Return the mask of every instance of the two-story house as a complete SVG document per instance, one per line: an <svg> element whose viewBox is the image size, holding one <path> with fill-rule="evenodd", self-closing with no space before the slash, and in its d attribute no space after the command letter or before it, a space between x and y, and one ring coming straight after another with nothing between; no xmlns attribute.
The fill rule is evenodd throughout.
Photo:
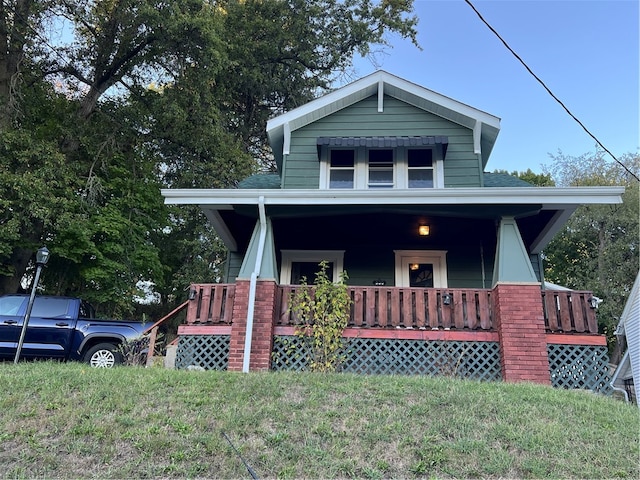
<svg viewBox="0 0 640 480"><path fill-rule="evenodd" d="M345 269L353 300L352 319L345 335L353 338L346 370L365 372L405 372L436 373L455 364L460 374L472 377L586 386L602 383L601 361L606 365L606 342L598 331L588 292L545 290L540 252L580 204L620 203L622 187L559 188L535 187L508 175L484 172L500 129L499 118L383 71L379 71L268 121L267 130L278 173L248 177L237 189L165 190L161 192L168 204L199 204L229 250L225 284L193 286L186 324L179 329L178 367L190 364L247 371L274 368L304 368L304 363L282 361L281 340L293 336L293 326L286 307L289 293L303 275L312 280L321 260L327 261L334 280ZM577 373L579 379L557 380L577 376L565 368L571 358L582 364L595 356L599 359L593 371Z"/></svg>

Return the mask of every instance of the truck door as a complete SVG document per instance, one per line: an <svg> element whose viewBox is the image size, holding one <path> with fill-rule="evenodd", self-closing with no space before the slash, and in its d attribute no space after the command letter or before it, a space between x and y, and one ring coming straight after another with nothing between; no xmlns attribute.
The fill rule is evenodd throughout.
<svg viewBox="0 0 640 480"><path fill-rule="evenodd" d="M24 314L24 308L28 299L23 296L18 296L9 295L0 297L0 357L5 358L14 358L20 335L22 322Z"/></svg>
<svg viewBox="0 0 640 480"><path fill-rule="evenodd" d="M22 355L29 357L65 358L69 350L73 331L75 327L78 312L77 301L70 298L36 297L33 306L22 350Z"/></svg>

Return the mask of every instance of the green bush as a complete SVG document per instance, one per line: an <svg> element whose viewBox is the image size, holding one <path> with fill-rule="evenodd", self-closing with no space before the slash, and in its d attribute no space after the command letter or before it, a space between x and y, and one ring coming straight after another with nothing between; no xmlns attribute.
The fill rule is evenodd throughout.
<svg viewBox="0 0 640 480"><path fill-rule="evenodd" d="M343 334L350 316L351 300L346 282L347 273L343 271L338 282L334 283L327 276L328 263L322 260L319 265L320 269L316 274L313 289L308 285L306 277L302 278L301 285L292 296L290 303L290 311L294 313L297 324L296 335L304 340L305 348L311 352L310 365L312 371L321 372L334 372L339 369L343 362L346 343Z"/></svg>

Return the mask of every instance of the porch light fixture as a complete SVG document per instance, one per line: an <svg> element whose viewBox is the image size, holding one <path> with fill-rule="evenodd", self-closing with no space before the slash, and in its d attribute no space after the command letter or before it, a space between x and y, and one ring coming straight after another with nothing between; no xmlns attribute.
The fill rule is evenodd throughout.
<svg viewBox="0 0 640 480"><path fill-rule="evenodd" d="M430 226L428 225L420 225L418 229L418 232L420 236L429 236L430 234Z"/></svg>
<svg viewBox="0 0 640 480"><path fill-rule="evenodd" d="M419 264L415 263L413 263L409 265L409 267L411 271L415 271L419 269Z"/></svg>
<svg viewBox="0 0 640 480"><path fill-rule="evenodd" d="M451 294L447 293L444 293L442 297L442 301L444 305L450 305L452 300L452 298Z"/></svg>
<svg viewBox="0 0 640 480"><path fill-rule="evenodd" d="M28 325L35 298L36 291L38 286L42 269L49 259L50 253L46 247L41 247L36 254L36 271L32 285L32 289L25 315L15 355L14 362L16 364L18 363L25 338Z"/></svg>
<svg viewBox="0 0 640 480"><path fill-rule="evenodd" d="M600 303L602 303L602 300L594 295L587 300L591 309L597 309Z"/></svg>
<svg viewBox="0 0 640 480"><path fill-rule="evenodd" d="M374 286L384 286L386 285L386 281L380 278L377 279L373 281L373 283Z"/></svg>

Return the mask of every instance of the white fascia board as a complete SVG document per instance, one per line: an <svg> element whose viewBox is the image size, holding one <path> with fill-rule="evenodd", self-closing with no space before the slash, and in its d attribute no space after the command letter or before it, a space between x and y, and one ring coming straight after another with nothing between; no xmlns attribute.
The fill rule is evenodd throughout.
<svg viewBox="0 0 640 480"><path fill-rule="evenodd" d="M621 195L624 191L624 187L570 187L566 188L544 187L518 187L514 188L492 187L482 188L451 188L418 190L414 189L366 189L362 190L308 189L165 189L160 190L166 204L189 204L204 205L216 209L229 208L233 205L257 205L259 196L264 196L266 205L400 205L415 204L419 205L440 204L465 205L509 204L542 204L544 209L565 209L569 206L575 206L589 204L617 204L622 203Z"/></svg>

